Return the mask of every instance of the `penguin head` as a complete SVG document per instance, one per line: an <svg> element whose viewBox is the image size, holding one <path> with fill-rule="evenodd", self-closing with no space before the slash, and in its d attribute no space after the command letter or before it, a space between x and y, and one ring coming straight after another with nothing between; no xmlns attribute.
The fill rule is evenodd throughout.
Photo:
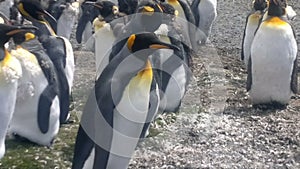
<svg viewBox="0 0 300 169"><path fill-rule="evenodd" d="M135 13L136 10L138 5L138 0L118 0L118 3L120 12L124 13L128 15Z"/></svg>
<svg viewBox="0 0 300 169"><path fill-rule="evenodd" d="M1 62L5 57L8 54L4 51L6 51L4 48L4 44L8 42L10 38L18 34L35 29L37 28L33 27L17 26L15 26L5 24L0 24L0 57Z"/></svg>
<svg viewBox="0 0 300 169"><path fill-rule="evenodd" d="M287 0L269 0L269 4L268 13L269 16L275 16L280 17L286 14Z"/></svg>
<svg viewBox="0 0 300 169"><path fill-rule="evenodd" d="M127 48L128 48L130 52L134 53L140 50L147 49L168 49L179 50L179 48L178 47L171 44L165 43L159 40L159 39L154 33L150 32L146 32L146 33L137 34L133 34L128 38L127 43Z"/></svg>
<svg viewBox="0 0 300 169"><path fill-rule="evenodd" d="M255 11L265 11L263 10L267 9L268 5L269 5L269 1L267 0L254 0L253 3L253 7Z"/></svg>
<svg viewBox="0 0 300 169"><path fill-rule="evenodd" d="M35 35L32 31L24 31L22 32L21 32L12 36L13 40L16 45L20 45L25 42L29 41L33 39L35 39L36 36Z"/></svg>
<svg viewBox="0 0 300 169"><path fill-rule="evenodd" d="M179 13L178 12L173 6L167 3L160 3L160 7L161 7L164 14L166 14L162 16L164 16L164 20L168 23L174 21L176 17L176 15L177 17Z"/></svg>
<svg viewBox="0 0 300 169"><path fill-rule="evenodd" d="M157 3L150 1L144 1L140 2L137 8L137 11L135 12L140 13L151 16L151 14L152 16L154 12L163 12L163 11L159 3Z"/></svg>
<svg viewBox="0 0 300 169"><path fill-rule="evenodd" d="M119 9L118 6L116 6L113 2L107 1L98 1L94 2L85 2L88 4L92 5L97 8L100 14L103 18L108 18L106 17L117 15L119 13Z"/></svg>

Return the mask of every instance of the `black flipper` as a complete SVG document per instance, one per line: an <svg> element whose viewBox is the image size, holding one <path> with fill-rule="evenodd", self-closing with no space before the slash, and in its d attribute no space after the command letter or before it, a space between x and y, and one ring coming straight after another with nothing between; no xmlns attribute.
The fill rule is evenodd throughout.
<svg viewBox="0 0 300 169"><path fill-rule="evenodd" d="M249 17L251 14L249 14L246 19L246 23L245 23L243 35L242 44L241 59L243 61L245 57L244 50L244 45L246 30Z"/></svg>
<svg viewBox="0 0 300 169"><path fill-rule="evenodd" d="M32 40L27 43L28 42L24 42L22 45L24 48L30 52L35 55L44 74L48 82L48 85L44 90L39 99L38 110L38 125L42 133L47 133L49 128L49 121L51 106L54 99L58 94L58 78L56 73L55 68L52 62L46 53L44 49L38 40Z"/></svg>
<svg viewBox="0 0 300 169"><path fill-rule="evenodd" d="M291 78L291 89L294 94L297 94L298 92L298 68L297 57L294 62L292 73Z"/></svg>
<svg viewBox="0 0 300 169"><path fill-rule="evenodd" d="M191 9L193 14L194 14L195 24L198 28L199 25L200 15L198 9L199 3L200 5L201 0L194 0L191 5Z"/></svg>
<svg viewBox="0 0 300 169"><path fill-rule="evenodd" d="M154 76L153 78L150 91L150 100L148 113L146 119L146 121L143 127L142 131L140 135L140 138L143 138L147 135L145 135L148 129L150 124L155 117L157 112L157 108L159 105L159 97L158 97L156 92L157 88L155 78L154 80Z"/></svg>
<svg viewBox="0 0 300 169"><path fill-rule="evenodd" d="M247 81L246 88L247 92L250 91L252 84L252 60L250 55L249 59L247 73L248 73L247 76Z"/></svg>
<svg viewBox="0 0 300 169"><path fill-rule="evenodd" d="M59 89L60 109L60 123L64 123L69 113L69 107L70 103L69 99L70 99L69 87L67 79L64 68L65 68L66 64L66 58L65 45L64 40L56 37L51 36L53 37L40 38L40 40L43 46L46 50L48 54L56 69L57 75L58 73Z"/></svg>

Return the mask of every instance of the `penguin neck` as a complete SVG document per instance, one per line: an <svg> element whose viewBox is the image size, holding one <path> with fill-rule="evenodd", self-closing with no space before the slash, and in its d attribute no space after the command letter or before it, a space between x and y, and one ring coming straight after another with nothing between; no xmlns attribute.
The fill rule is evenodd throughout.
<svg viewBox="0 0 300 169"><path fill-rule="evenodd" d="M7 49L3 48L4 52L4 56L2 62L2 66L7 64L11 59L12 58L10 53L9 53Z"/></svg>

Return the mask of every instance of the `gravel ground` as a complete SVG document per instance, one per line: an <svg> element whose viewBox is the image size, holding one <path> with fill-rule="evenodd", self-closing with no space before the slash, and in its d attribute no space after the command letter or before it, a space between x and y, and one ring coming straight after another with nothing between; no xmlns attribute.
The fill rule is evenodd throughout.
<svg viewBox="0 0 300 169"><path fill-rule="evenodd" d="M186 95L179 113L161 114L151 128L151 137L146 138L139 146L130 164L129 169L172 169L225 168L300 168L300 135L298 131L300 118L298 114L300 106L300 100L298 95L293 97L288 107L284 110L272 109L265 110L252 108L248 95L245 89L246 79L246 71L240 59L241 44L246 15L250 9L250 2L230 0L218 0L218 16L213 28L210 39L211 43L201 49L194 59L193 70L194 77ZM76 63L75 81L73 95L72 116L73 124L66 125L61 128L60 133L51 149L12 141L7 141L7 154L0 163L0 169L18 168L22 169L45 168L70 168L75 138L79 121L78 119L93 81L95 73L94 67L93 54L89 52L79 50L78 44L72 39L75 51ZM299 41L300 19L298 16L292 23L294 27ZM299 15L300 5L297 0L289 0L290 4Z"/></svg>

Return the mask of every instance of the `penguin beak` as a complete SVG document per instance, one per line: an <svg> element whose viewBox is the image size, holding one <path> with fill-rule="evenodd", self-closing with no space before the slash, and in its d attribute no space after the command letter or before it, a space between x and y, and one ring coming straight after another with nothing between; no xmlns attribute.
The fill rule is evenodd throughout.
<svg viewBox="0 0 300 169"><path fill-rule="evenodd" d="M171 44L164 43L162 42L158 42L160 43L156 43L149 46L149 48L154 49L171 49L179 51L180 49L178 47Z"/></svg>

